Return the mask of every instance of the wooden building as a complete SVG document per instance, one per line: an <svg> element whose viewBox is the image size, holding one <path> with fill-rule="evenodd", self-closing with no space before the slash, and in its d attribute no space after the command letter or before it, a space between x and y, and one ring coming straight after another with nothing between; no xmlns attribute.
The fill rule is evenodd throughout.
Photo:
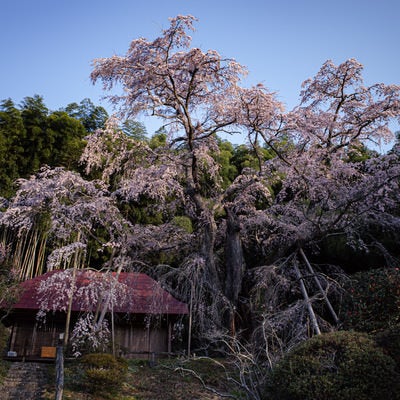
<svg viewBox="0 0 400 400"><path fill-rule="evenodd" d="M179 301L166 291L154 280L145 274L121 272L118 276L118 284L124 288L124 295L118 300L112 304L112 327L115 345L119 353L128 357L141 357L155 353L171 352L173 324L189 312L186 304ZM55 278L64 271L53 271L21 283L21 291L19 299L12 307L11 313L5 318L4 323L9 327L11 332L7 354L10 357L31 359L53 357L55 353L55 347L60 337L65 331L67 314L65 306L61 300L59 308L48 312L44 321L37 318L37 313L43 306L43 291L38 288L45 286L49 278ZM95 278L99 282L106 274L85 270L78 270L74 278L74 294L71 305L71 331L80 316L101 309L95 300L92 304L83 303L79 296L90 285L96 287ZM54 288L46 291L46 295L55 299L63 295ZM110 323L111 313L107 312L106 316ZM115 281L115 274L107 276L113 276Z"/></svg>

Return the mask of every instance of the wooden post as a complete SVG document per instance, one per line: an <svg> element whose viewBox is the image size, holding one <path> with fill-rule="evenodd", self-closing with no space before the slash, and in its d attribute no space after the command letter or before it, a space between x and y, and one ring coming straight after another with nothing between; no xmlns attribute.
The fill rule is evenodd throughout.
<svg viewBox="0 0 400 400"><path fill-rule="evenodd" d="M63 395L64 379L64 364L63 341L63 334L61 334L59 340L59 341L56 352L56 393L55 400L62 400Z"/></svg>
<svg viewBox="0 0 400 400"><path fill-rule="evenodd" d="M339 318L334 310L332 305L327 296L325 291L322 287L320 281L316 275L303 250L300 248L299 250L300 254L305 262L306 265L309 271L312 275L314 280L318 287L320 292L321 293L328 308L336 324L339 322Z"/></svg>
<svg viewBox="0 0 400 400"><path fill-rule="evenodd" d="M167 346L168 356L169 357L172 351L172 325L171 321L168 321L168 342Z"/></svg>
<svg viewBox="0 0 400 400"><path fill-rule="evenodd" d="M187 356L190 357L191 355L191 346L192 326L192 317L193 297L193 283L192 281L191 286L190 300L189 309L189 320L188 333L188 337Z"/></svg>
<svg viewBox="0 0 400 400"><path fill-rule="evenodd" d="M150 358L152 346L151 345L151 331L150 322L149 320L147 327L147 346L148 358Z"/></svg>
<svg viewBox="0 0 400 400"><path fill-rule="evenodd" d="M303 278L297 265L295 264L294 263L294 267L296 274L296 275L299 281L301 290L303 297L306 302L307 308L309 312L311 322L314 330L317 335L320 335L321 333L312 305L305 286L303 280Z"/></svg>
<svg viewBox="0 0 400 400"><path fill-rule="evenodd" d="M115 330L114 323L114 315L113 306L113 302L111 302L111 326L112 344L112 353L114 357L116 357L115 340L115 333L114 328Z"/></svg>

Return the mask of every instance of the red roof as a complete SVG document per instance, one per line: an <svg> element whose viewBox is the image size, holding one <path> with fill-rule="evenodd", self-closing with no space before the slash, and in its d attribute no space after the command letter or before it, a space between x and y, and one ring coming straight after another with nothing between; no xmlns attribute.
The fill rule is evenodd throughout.
<svg viewBox="0 0 400 400"><path fill-rule="evenodd" d="M175 299L172 295L162 288L160 284L144 273L137 273L121 272L118 277L118 284L115 279L116 273L109 274L88 270L77 270L73 294L72 311L95 311L99 302L106 302L112 287L115 293L113 302L108 300L109 308L118 313L141 314L188 314L188 308L186 304ZM18 302L13 305L12 309L29 309L36 310L43 309L57 311L66 311L72 284L72 270L55 270L21 283L21 294Z"/></svg>

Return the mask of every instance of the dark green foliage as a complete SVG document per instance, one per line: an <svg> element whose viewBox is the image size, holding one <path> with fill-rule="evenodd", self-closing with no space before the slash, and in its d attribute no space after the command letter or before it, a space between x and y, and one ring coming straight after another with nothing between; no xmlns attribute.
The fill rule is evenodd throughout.
<svg viewBox="0 0 400 400"><path fill-rule="evenodd" d="M383 331L379 332L375 335L375 339L378 345L383 349L385 353L392 357L396 363L398 372L400 372L400 323Z"/></svg>
<svg viewBox="0 0 400 400"><path fill-rule="evenodd" d="M146 128L143 123L133 120L125 120L123 123L121 128L124 133L129 137L134 140L139 141L148 141Z"/></svg>
<svg viewBox="0 0 400 400"><path fill-rule="evenodd" d="M192 222L190 218L185 216L176 216L172 219L172 223L179 227L183 229L188 233L193 233L193 227Z"/></svg>
<svg viewBox="0 0 400 400"><path fill-rule="evenodd" d="M234 147L233 155L231 161L232 164L240 174L244 168L251 168L257 171L261 170L260 169L260 162L262 163L266 161L275 157L275 153L271 150L263 147L257 146L257 153L254 148L252 148L247 145L242 144Z"/></svg>
<svg viewBox="0 0 400 400"><path fill-rule="evenodd" d="M47 122L46 136L54 140L48 142L48 146L40 161L50 166L62 166L70 170L77 170L79 159L85 145L84 137L88 134L81 122L71 117L66 112L54 112L48 117Z"/></svg>
<svg viewBox="0 0 400 400"><path fill-rule="evenodd" d="M13 193L12 184L19 176L21 166L25 164L24 153L24 142L26 133L21 113L15 106L11 99L1 101L0 108L0 196L8 197Z"/></svg>
<svg viewBox="0 0 400 400"><path fill-rule="evenodd" d="M156 225L160 225L165 222L166 219L162 212L156 210L152 210L151 206L154 202L151 200L146 199L142 199L142 202L119 203L119 208L123 216L132 223L145 225L149 224Z"/></svg>
<svg viewBox="0 0 400 400"><path fill-rule="evenodd" d="M362 233L363 234L360 238L359 246L355 243L350 243L344 232L333 232L322 240L319 244L319 253L312 256L314 261L321 264L326 263L338 265L348 274L353 274L357 272L370 270L376 268L376 266L382 266L386 265L387 261L375 243L380 242L393 256L398 257L399 253L399 244L400 235L387 226L383 229L379 228L377 225L369 224Z"/></svg>
<svg viewBox="0 0 400 400"><path fill-rule="evenodd" d="M110 354L100 353L95 353L93 354L89 354L83 357L81 361L83 367L84 373L82 378L87 386L90 393L100 393L104 395L106 393L113 393L122 383L126 375L128 368L127 362L123 359L114 357Z"/></svg>
<svg viewBox="0 0 400 400"><path fill-rule="evenodd" d="M26 131L26 136L24 144L24 155L26 162L24 166L19 172L20 176L25 177L30 174L36 172L39 168L45 164L53 167L58 166L63 166L70 169L76 169L77 167L79 158L85 144L83 138L88 134L80 121L70 116L65 112L60 111L51 113L44 104L42 97L36 95L33 97L28 97L24 99L23 105L21 113Z"/></svg>
<svg viewBox="0 0 400 400"><path fill-rule="evenodd" d="M5 349L6 351L9 336L9 332L1 322L0 325L0 348L1 354L4 354ZM7 374L8 369L9 365L8 362L4 361L1 356L0 361L0 383L1 383Z"/></svg>
<svg viewBox="0 0 400 400"><path fill-rule="evenodd" d="M400 399L400 376L396 369L396 365L393 359L384 353L367 334L345 331L319 335L307 341L285 356L272 371L263 398L270 400L372 400L389 399L393 400Z"/></svg>
<svg viewBox="0 0 400 400"><path fill-rule="evenodd" d="M400 322L400 270L397 268L382 268L353 274L352 278L345 288L347 296L341 311L341 318L345 328L368 332L376 330L388 328L397 324Z"/></svg>
<svg viewBox="0 0 400 400"><path fill-rule="evenodd" d="M160 128L151 138L149 142L149 144L150 148L154 150L155 149L157 148L166 146L167 142L167 134L165 128Z"/></svg>
<svg viewBox="0 0 400 400"><path fill-rule="evenodd" d="M71 170L78 170L80 157L85 144L84 138L90 131L102 127L108 115L102 107L95 107L87 98L79 104L73 103L66 107L65 111L59 111L51 112L45 105L42 96L35 95L31 97L26 97L18 109L10 99L2 101L0 105L0 196L11 197L16 189L13 185L17 178L26 178L30 175L37 172L44 164L53 167L61 166Z"/></svg>
<svg viewBox="0 0 400 400"><path fill-rule="evenodd" d="M95 106L90 99L86 98L79 103L71 103L67 105L64 111L70 116L75 119L80 121L83 125L86 131L91 133L96 131L98 129L103 127L108 117L108 113L103 107L99 106Z"/></svg>
<svg viewBox="0 0 400 400"><path fill-rule="evenodd" d="M49 109L44 105L43 97L36 95L32 97L25 97L21 106L21 113L26 133L23 143L24 151L24 157L25 161L21 167L19 172L21 176L25 177L31 173L36 171L41 167L42 160L46 163L51 152L50 148L54 142L54 137L51 137L51 132L48 138L46 134L47 126L47 118L49 114Z"/></svg>
<svg viewBox="0 0 400 400"><path fill-rule="evenodd" d="M238 171L236 166L232 163L233 159L234 151L234 147L229 141L223 140L225 141L219 141L219 154L215 157L220 166L220 173L222 180L222 187L227 188L234 180L238 175Z"/></svg>
<svg viewBox="0 0 400 400"><path fill-rule="evenodd" d="M258 169L258 161L253 152L246 145L242 144L235 147L234 152L232 159L233 164L236 168L240 174L244 168L252 168L256 170Z"/></svg>

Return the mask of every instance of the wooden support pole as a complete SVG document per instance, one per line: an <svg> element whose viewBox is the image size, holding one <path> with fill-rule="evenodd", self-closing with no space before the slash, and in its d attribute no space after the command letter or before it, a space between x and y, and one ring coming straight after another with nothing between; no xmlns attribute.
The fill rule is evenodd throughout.
<svg viewBox="0 0 400 400"><path fill-rule="evenodd" d="M304 261L308 269L319 289L320 293L321 293L326 304L333 318L335 323L338 324L339 320L339 319L333 307L326 294L326 293L321 284L320 281L314 271L314 270L304 252L302 248L299 249L300 254Z"/></svg>
<svg viewBox="0 0 400 400"><path fill-rule="evenodd" d="M193 283L191 283L190 303L189 306L189 317L188 336L187 356L190 357L191 357L191 349L192 329L192 318L193 298L193 292L194 288L193 287Z"/></svg>
<svg viewBox="0 0 400 400"><path fill-rule="evenodd" d="M168 343L167 347L168 355L169 357L172 351L172 325L171 321L168 321Z"/></svg>
<svg viewBox="0 0 400 400"><path fill-rule="evenodd" d="M60 338L57 348L56 353L56 391L55 400L62 400L63 396L64 380L64 351L62 343L62 339Z"/></svg>
<svg viewBox="0 0 400 400"><path fill-rule="evenodd" d="M306 302L307 308L309 312L310 318L314 331L317 335L320 335L321 333L312 305L305 286L303 280L303 278L297 264L294 264L294 267L296 275L299 281L301 290L303 297Z"/></svg>

